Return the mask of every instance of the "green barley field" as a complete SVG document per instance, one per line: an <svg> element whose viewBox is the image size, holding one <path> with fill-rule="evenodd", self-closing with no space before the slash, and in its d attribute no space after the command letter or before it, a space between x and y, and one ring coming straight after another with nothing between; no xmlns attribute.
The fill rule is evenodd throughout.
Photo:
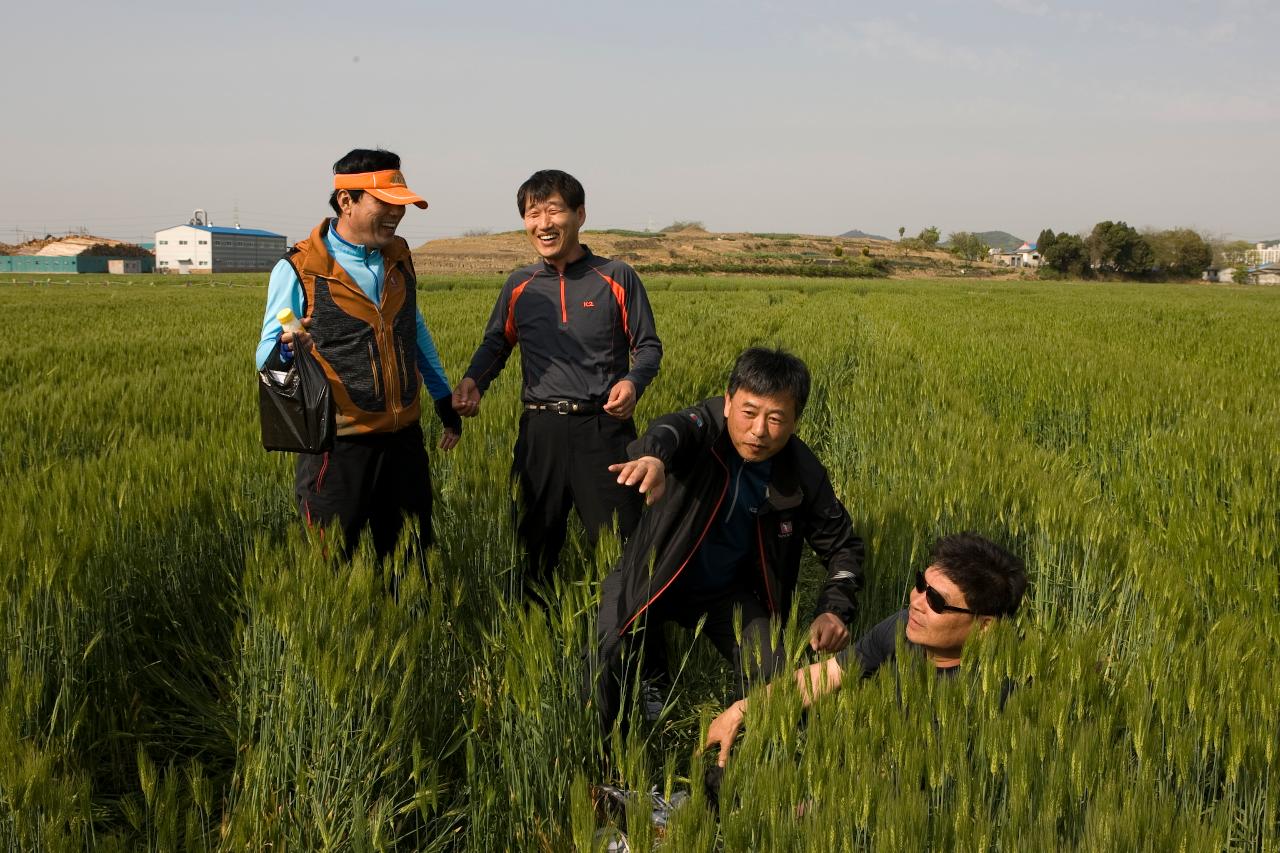
<svg viewBox="0 0 1280 853"><path fill-rule="evenodd" d="M433 450L438 546L392 601L367 555L340 567L304 536L291 499L291 458L260 449L252 358L265 297L262 277L0 279L0 312L11 337L0 352L0 666L0 844L11 850L593 850L607 842L590 793L596 783L692 794L657 839L640 802L626 816L633 850L707 851L936 850L1280 850L1280 692L1272 668L1280 658L1280 290L1177 285L651 278L648 283L667 356L637 415L638 423L722 390L733 355L750 343L785 344L809 362L817 384L799 434L819 451L869 550L857 633L896 609L935 535L971 528L1024 555L1033 582L1022 614L969 649L975 665L959 678L937 681L910 659L801 713L793 689L754 701L714 811L702 793L701 730L729 696L727 671L693 634L672 634L678 686L661 722L601 736L578 692L599 582L618 546L607 540L595 555L571 540L555 604L547 612L518 601L507 470L518 416L519 366L510 364L452 455ZM454 381L477 344L500 280L431 279L421 284L420 303ZM796 662L821 568L810 557L790 640ZM1002 708L998 698L1006 678L1019 685Z"/></svg>

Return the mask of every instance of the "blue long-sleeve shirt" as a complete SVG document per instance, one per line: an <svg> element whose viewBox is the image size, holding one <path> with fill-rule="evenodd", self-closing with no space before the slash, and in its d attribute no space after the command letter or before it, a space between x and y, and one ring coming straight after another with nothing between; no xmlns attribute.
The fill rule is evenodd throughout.
<svg viewBox="0 0 1280 853"><path fill-rule="evenodd" d="M281 309L290 308L297 317L304 317L304 293L300 282L291 264L282 258L271 271L261 334L256 351L256 367L262 370L283 329L276 316ZM383 254L377 249L371 249L345 241L338 233L335 222L326 230L325 241L331 255L375 305L380 304L384 279ZM417 364L427 391L434 401L450 396L452 392L432 337L420 311L416 311Z"/></svg>

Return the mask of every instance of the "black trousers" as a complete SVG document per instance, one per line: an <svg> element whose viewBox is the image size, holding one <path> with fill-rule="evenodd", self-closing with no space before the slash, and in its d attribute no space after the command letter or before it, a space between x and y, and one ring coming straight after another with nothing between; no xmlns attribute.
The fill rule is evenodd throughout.
<svg viewBox="0 0 1280 853"><path fill-rule="evenodd" d="M735 690L737 697L744 696L752 684L766 682L786 668L783 646L772 641L769 611L756 595L744 586L738 585L713 593L700 593L677 582L645 612L642 631L622 637L611 659L597 662L595 695L605 729L611 726L621 708L623 691L636 680L638 651L643 648L643 660L640 670L641 677L646 679L667 675L667 663L663 625L673 621L691 631L705 615L702 634L733 667L736 679ZM603 583L601 607L616 608L617 592L621 579L615 572ZM741 626L741 643L734 626Z"/></svg>
<svg viewBox="0 0 1280 853"><path fill-rule="evenodd" d="M404 518L409 517L423 546L433 542L431 519L432 493L429 461L420 424L416 423L394 433L379 433L336 438L332 451L322 454L298 454L295 493L301 514L309 527L326 527L336 520L344 533L343 557L350 560L365 529L369 530L378 559L383 559L391 553L402 530Z"/></svg>
<svg viewBox="0 0 1280 853"><path fill-rule="evenodd" d="M772 678L784 665L783 650L771 642L769 611L754 593L738 584L717 593L705 594L682 589L678 583L652 606L645 635L646 674L660 675L667 673L665 646L661 625L670 620L692 631L700 619L707 617L701 633L734 668L739 696L744 695L751 683ZM741 643L734 629L740 613Z"/></svg>
<svg viewBox="0 0 1280 853"><path fill-rule="evenodd" d="M579 415L527 410L522 414L511 474L520 485L517 530L527 552L526 585L549 582L559 562L560 552L565 540L570 507L575 508L584 525L589 541L594 548L601 530L612 526L616 514L619 536L625 540L634 530L641 515L642 497L635 489L618 485L608 465L626 461L626 445L637 437L633 420L620 420L605 414Z"/></svg>

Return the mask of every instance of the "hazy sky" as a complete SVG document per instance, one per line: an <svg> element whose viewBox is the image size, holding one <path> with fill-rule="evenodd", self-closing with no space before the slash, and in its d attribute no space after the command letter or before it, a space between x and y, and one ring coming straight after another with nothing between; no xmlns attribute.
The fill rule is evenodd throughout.
<svg viewBox="0 0 1280 853"><path fill-rule="evenodd" d="M351 147L383 146L401 153L409 183L431 202L429 211L410 210L400 230L412 244L479 228L516 229L515 187L536 168L564 168L584 181L590 227L660 228L676 219L701 219L710 230L796 231L831 235L854 228L896 237L897 229L1005 230L1032 240L1042 227L1084 231L1103 218L1156 227L1186 226L1247 239L1280 238L1276 151L1280 151L1280 4L1273 0L1209 2L983 0L891 3L684 0L617 3L330 3L40 3L6 3L0 77L4 156L0 158L0 239L84 226L94 233L142 240L206 207L217 224L230 224L237 204L242 224L301 237L326 213L332 162Z"/></svg>

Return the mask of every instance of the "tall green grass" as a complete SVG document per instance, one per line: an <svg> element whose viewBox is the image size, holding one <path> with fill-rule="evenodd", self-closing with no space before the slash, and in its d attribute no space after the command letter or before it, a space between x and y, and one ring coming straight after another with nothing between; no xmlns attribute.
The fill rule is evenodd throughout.
<svg viewBox="0 0 1280 853"><path fill-rule="evenodd" d="M962 677L939 682L912 658L801 713L792 690L756 697L713 814L701 795L700 729L729 694L730 679L714 652L676 631L679 679L661 723L599 733L581 690L599 582L618 550L611 538L593 555L575 533L548 609L519 601L507 474L518 412L519 364L508 365L452 455L433 452L438 545L424 560L375 567L366 551L342 566L300 529L291 500L291 460L259 450L250 355L261 315L264 278L0 280L0 309L15 320L0 359L0 557L3 682L0 688L0 843L11 849L558 850L599 846L589 787L600 781L695 794L672 818L666 849L1278 849L1280 700L1270 666L1280 655L1280 409L1280 295L1266 290L1113 284L849 282L653 276L648 284L666 351L662 373L640 403L639 422L722 390L731 358L749 343L784 344L809 361L816 385L800 434L820 452L868 547L867 584L855 632L896 609L933 536L967 527L1009 544L1026 557L1033 581L1023 614L976 645ZM420 301L453 379L469 358L500 282L476 278L423 281ZM823 570L809 557L788 650L801 662L804 624ZM641 804L629 819L640 850L649 840ZM397 599L386 593L389 572L406 576Z"/></svg>

